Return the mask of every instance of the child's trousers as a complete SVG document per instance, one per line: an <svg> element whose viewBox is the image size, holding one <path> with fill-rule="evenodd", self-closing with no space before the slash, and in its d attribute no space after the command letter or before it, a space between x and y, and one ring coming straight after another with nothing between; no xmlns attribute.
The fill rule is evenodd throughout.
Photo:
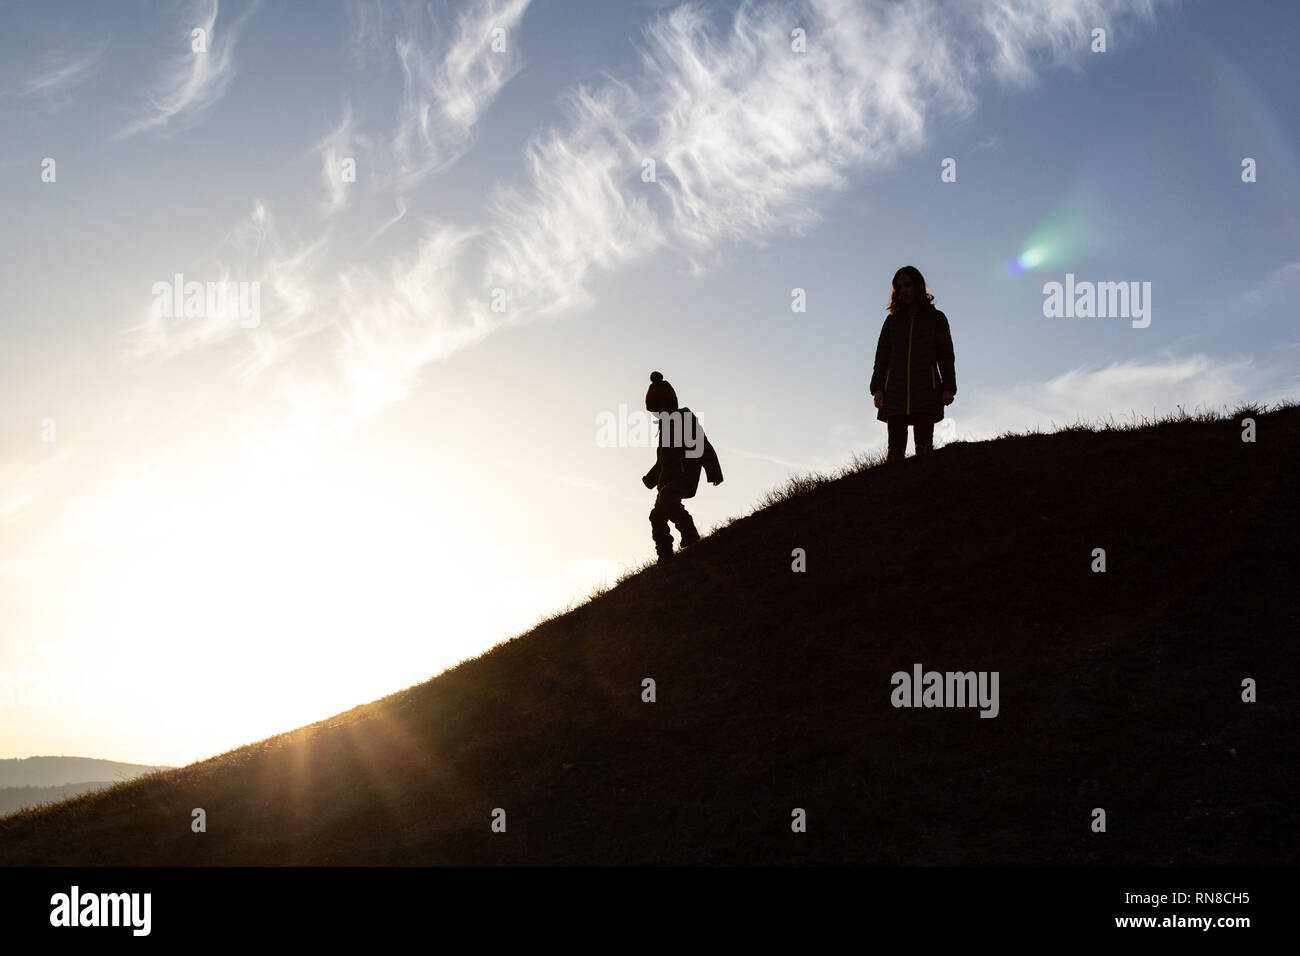
<svg viewBox="0 0 1300 956"><path fill-rule="evenodd" d="M700 538L692 518L683 505L680 492L671 481L659 487L654 506L649 515L656 552L661 557L671 556L673 552L673 539L669 524L669 520L675 525L681 535L683 546L689 546Z"/></svg>
<svg viewBox="0 0 1300 956"><path fill-rule="evenodd" d="M896 461L904 458L907 444L908 423L906 419L892 418L887 421L888 435L888 448L887 461ZM923 454L932 451L934 422L913 422L915 454Z"/></svg>

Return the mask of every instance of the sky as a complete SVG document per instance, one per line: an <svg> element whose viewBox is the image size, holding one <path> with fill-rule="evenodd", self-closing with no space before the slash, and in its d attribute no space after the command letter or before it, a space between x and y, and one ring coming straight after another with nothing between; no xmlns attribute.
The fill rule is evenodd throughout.
<svg viewBox="0 0 1300 956"><path fill-rule="evenodd" d="M452 2L0 2L0 758L63 753L150 764L190 762L325 717L423 680L516 634L653 557L642 476L654 458L635 425L652 369L662 371L716 445L726 480L688 503L702 531L742 514L791 474L831 470L886 443L866 388L895 270L916 265L953 329L958 387L935 444L1073 423L1295 398L1300 294L1300 100L1288 38L1300 33L1300 6L1167 0L818 0L750 4L569 0ZM1045 315L1049 283L1137 283L1146 317Z"/></svg>

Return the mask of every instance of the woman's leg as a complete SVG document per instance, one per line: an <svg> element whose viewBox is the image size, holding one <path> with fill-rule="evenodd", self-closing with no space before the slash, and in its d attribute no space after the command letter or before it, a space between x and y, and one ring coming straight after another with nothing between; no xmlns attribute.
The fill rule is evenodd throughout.
<svg viewBox="0 0 1300 956"><path fill-rule="evenodd" d="M922 454L927 453L933 450L933 438L934 422L919 422L914 423L914 439L916 454Z"/></svg>
<svg viewBox="0 0 1300 956"><path fill-rule="evenodd" d="M900 419L889 419L887 423L888 433L888 448L887 461L901 461L905 456L908 428L906 422Z"/></svg>

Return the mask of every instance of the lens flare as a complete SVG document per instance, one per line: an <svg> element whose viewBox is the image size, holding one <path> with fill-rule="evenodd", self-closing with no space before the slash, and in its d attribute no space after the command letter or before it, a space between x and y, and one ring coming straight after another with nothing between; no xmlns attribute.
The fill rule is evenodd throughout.
<svg viewBox="0 0 1300 956"><path fill-rule="evenodd" d="M1077 264L1093 251L1101 233L1099 203L1080 189L1076 189L1043 219L1027 239L1020 252L1006 264L1009 275L1018 276L1032 270Z"/></svg>

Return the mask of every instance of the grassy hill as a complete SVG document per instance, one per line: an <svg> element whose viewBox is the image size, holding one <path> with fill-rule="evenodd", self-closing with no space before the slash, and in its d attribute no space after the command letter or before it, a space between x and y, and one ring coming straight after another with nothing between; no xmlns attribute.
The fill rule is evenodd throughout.
<svg viewBox="0 0 1300 956"><path fill-rule="evenodd" d="M1292 550L1299 525L1300 408L1257 413L1257 442L1243 443L1239 417L1198 416L1133 428L1075 429L950 445L925 458L857 467L834 479L797 481L764 508L713 533L670 569L647 568L577 608L430 681L320 722L190 765L0 821L0 862L11 864L1209 864L1297 862L1296 734L1300 575ZM920 663L927 669L1000 672L1000 714L984 720L975 709L902 709L891 706L891 675ZM190 832L193 807L207 810L207 833ZM1258 703L1241 702L1242 679L1258 681ZM807 833L790 832L794 807L807 811ZM1093 548L1106 549L1107 572L1091 572ZM1094 807L1106 809L1107 832L1091 832ZM806 549L807 572L791 571L793 548ZM507 832L491 832L494 807L506 810ZM643 678L656 681L657 701L641 701Z"/></svg>

